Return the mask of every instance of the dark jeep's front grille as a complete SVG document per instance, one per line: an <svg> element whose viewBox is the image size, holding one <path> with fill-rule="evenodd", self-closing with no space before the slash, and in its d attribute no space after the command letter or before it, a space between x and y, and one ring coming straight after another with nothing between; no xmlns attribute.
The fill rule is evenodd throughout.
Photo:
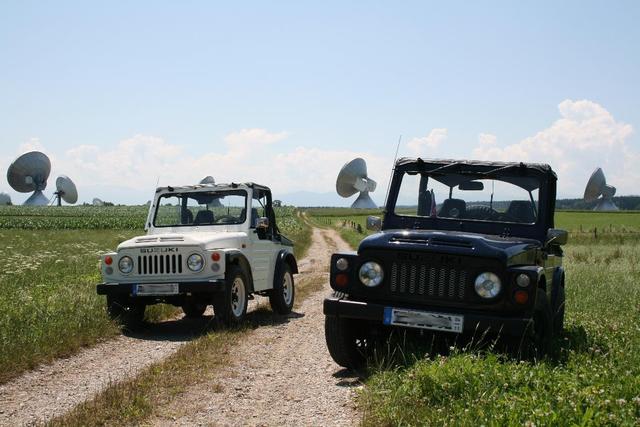
<svg viewBox="0 0 640 427"><path fill-rule="evenodd" d="M457 301L464 301L470 275L466 270L454 267L412 263L399 261L394 261L391 265L391 270L389 282L390 290L392 294L404 295L415 295Z"/></svg>
<svg viewBox="0 0 640 427"><path fill-rule="evenodd" d="M153 255L144 255L138 256L137 263L137 269L138 275L178 274L182 273L182 254L162 255L155 254Z"/></svg>

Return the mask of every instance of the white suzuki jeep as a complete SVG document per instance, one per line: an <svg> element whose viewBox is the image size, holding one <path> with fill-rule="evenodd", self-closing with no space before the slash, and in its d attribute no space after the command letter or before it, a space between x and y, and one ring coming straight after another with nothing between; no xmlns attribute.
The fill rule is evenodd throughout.
<svg viewBox="0 0 640 427"><path fill-rule="evenodd" d="M121 243L115 252L103 255L101 266L103 282L97 286L97 294L107 296L107 307L109 315L131 325L142 322L146 305L166 303L181 307L187 317L201 317L208 305L213 305L216 319L227 325L241 322L247 311L248 299L252 299L254 294L268 296L273 310L281 315L291 312L294 300L294 285L293 274L298 272L293 252L293 243L280 233L277 226L269 188L252 183L233 184L204 184L182 187L159 187L149 211L146 227L147 234Z"/></svg>

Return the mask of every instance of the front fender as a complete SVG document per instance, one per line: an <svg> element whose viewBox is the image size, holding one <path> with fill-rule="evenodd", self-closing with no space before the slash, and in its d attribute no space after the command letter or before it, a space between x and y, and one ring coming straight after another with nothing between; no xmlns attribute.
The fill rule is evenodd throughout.
<svg viewBox="0 0 640 427"><path fill-rule="evenodd" d="M296 260L293 254L289 251L282 249L278 254L276 258L276 262L274 276L274 288L275 286L275 280L279 280L278 279L282 273L284 265L288 265L290 268L292 273L295 274L299 273Z"/></svg>
<svg viewBox="0 0 640 427"><path fill-rule="evenodd" d="M245 272L249 280L249 284L248 285L250 294L254 291L252 272L250 263L246 257L241 251L237 250L231 250L229 251L225 251L225 261L227 266L234 264L240 266Z"/></svg>

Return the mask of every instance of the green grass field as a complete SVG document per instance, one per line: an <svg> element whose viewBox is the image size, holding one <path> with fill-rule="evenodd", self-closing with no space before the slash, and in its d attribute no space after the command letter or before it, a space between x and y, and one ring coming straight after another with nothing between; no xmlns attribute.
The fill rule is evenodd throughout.
<svg viewBox="0 0 640 427"><path fill-rule="evenodd" d="M565 263L567 282L566 331L556 342L553 356L537 363L521 362L497 353L474 351L473 347L453 350L450 354L442 355L424 350L415 353L405 349L399 364L375 363L359 397L360 406L364 413L363 425L372 425L640 425L640 262L640 212L605 213L583 212L557 212L556 226L570 231L570 242L565 248ZM351 224L365 225L366 216L349 210L340 211L332 209L325 216L321 210L315 210L313 219L317 224L335 227L355 247L368 232L358 233Z"/></svg>
<svg viewBox="0 0 640 427"><path fill-rule="evenodd" d="M119 327L107 318L104 297L96 295L95 286L101 279L99 272L99 254L112 250L122 241L142 233L146 212L146 207L104 207L24 208L25 217L18 216L23 206L0 208L0 240L4 243L0 250L0 287L2 294L0 301L0 383L40 363L75 352L80 348L119 333ZM278 224L283 233L296 242L295 251L298 257L302 255L310 243L310 230L293 208L278 208L277 212ZM176 313L173 306L157 305L147 309L146 318L150 321L156 321Z"/></svg>

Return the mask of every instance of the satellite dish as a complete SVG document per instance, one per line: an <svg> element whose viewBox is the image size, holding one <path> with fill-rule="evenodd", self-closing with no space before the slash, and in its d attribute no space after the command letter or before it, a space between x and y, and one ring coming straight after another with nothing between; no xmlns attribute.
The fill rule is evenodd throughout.
<svg viewBox="0 0 640 427"><path fill-rule="evenodd" d="M614 204L612 199L616 192L616 188L610 185L607 185L605 176L601 168L598 167L592 174L586 186L583 198L587 202L592 202L598 200L598 202L593 210L596 211L616 211L620 209Z"/></svg>
<svg viewBox="0 0 640 427"><path fill-rule="evenodd" d="M101 199L97 198L94 198L92 202L92 205L95 206L103 206L104 204L104 203Z"/></svg>
<svg viewBox="0 0 640 427"><path fill-rule="evenodd" d="M42 192L46 187L51 167L50 160L44 153L33 151L24 154L17 158L9 167L7 174L7 180L10 186L16 191L24 193L33 192L33 194L22 204L40 206L47 205L49 201Z"/></svg>
<svg viewBox="0 0 640 427"><path fill-rule="evenodd" d="M10 205L12 204L10 195L6 193L2 192L1 194L0 192L0 206Z"/></svg>
<svg viewBox="0 0 640 427"><path fill-rule="evenodd" d="M366 163L362 158L356 158L343 166L338 176L336 183L336 191L342 197L347 198L359 192L361 193L351 206L353 208L378 208L369 195L369 192L373 192L376 187L376 182L368 177Z"/></svg>
<svg viewBox="0 0 640 427"><path fill-rule="evenodd" d="M61 207L61 201L63 200L69 204L76 204L78 197L77 189L74 183L70 178L65 175L60 175L56 180L56 190L57 190L54 194L57 199L57 205Z"/></svg>
<svg viewBox="0 0 640 427"><path fill-rule="evenodd" d="M211 176L207 176L201 180L199 184L208 185L214 185L215 183L215 179ZM215 199L210 205L210 206L215 207L223 207L223 205L220 200L221 199Z"/></svg>

